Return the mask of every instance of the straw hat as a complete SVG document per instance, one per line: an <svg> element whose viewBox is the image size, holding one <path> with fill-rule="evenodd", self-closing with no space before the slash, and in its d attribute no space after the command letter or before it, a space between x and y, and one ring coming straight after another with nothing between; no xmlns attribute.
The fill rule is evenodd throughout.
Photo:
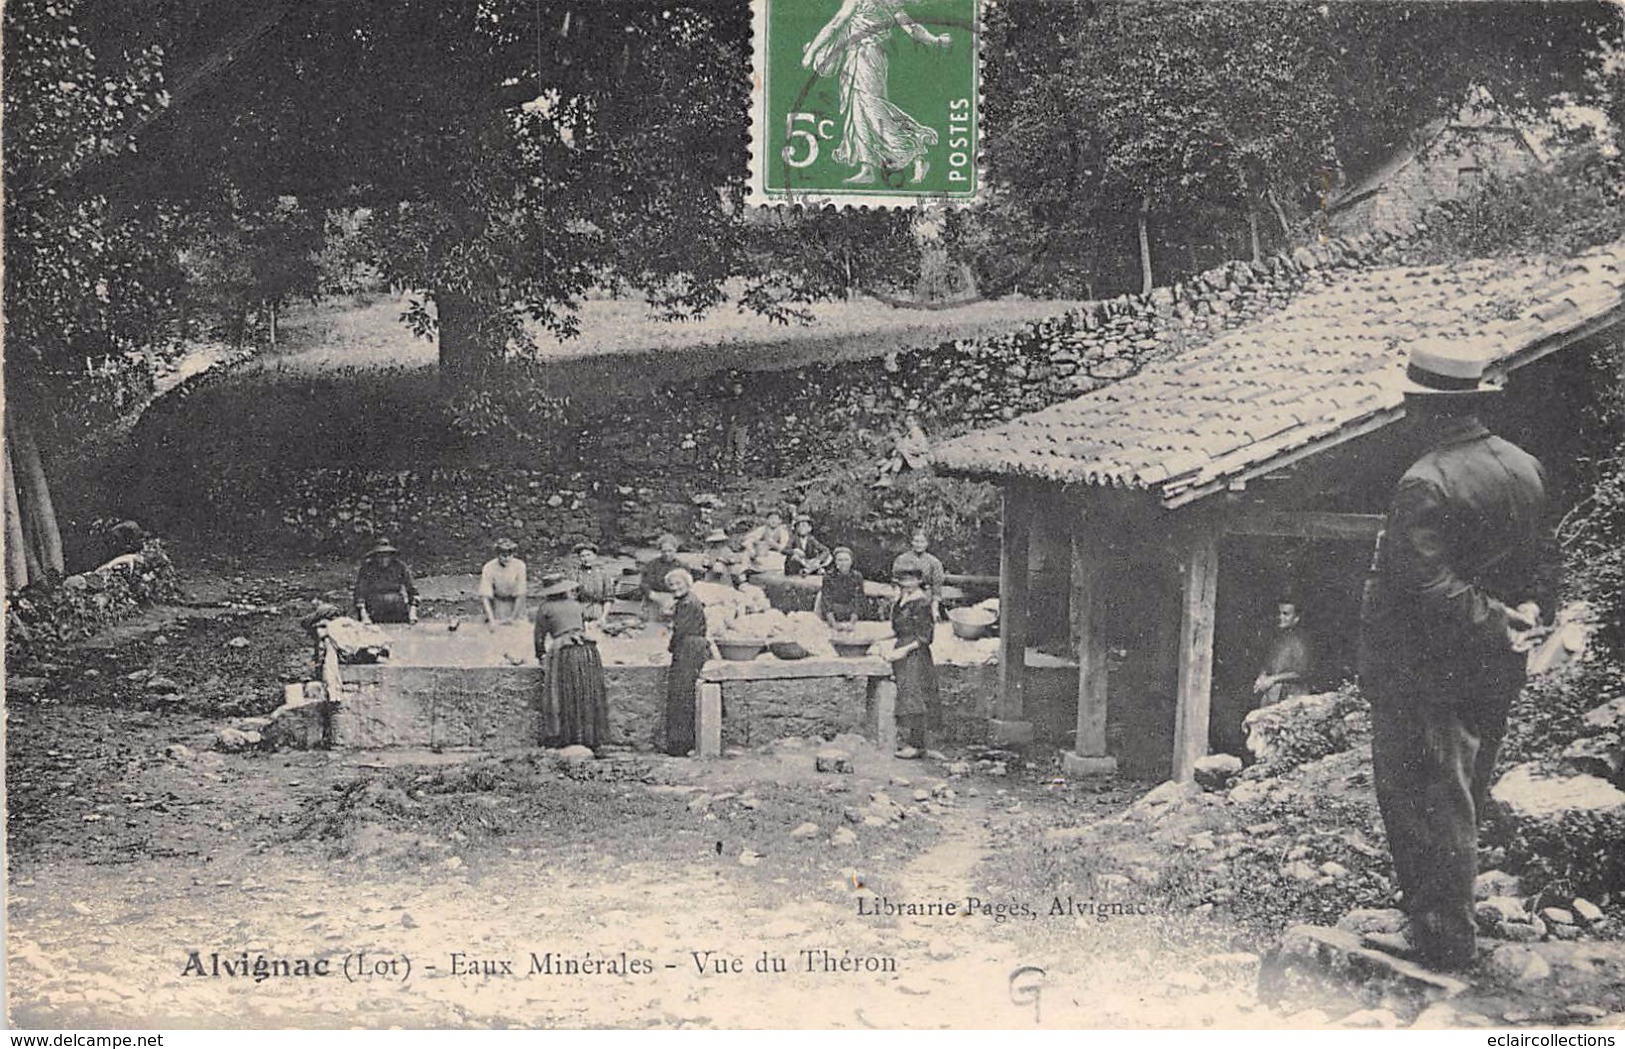
<svg viewBox="0 0 1625 1049"><path fill-rule="evenodd" d="M1401 390L1408 396L1429 396L1458 397L1496 393L1502 390L1501 382L1486 380L1485 374L1487 362L1483 355L1452 341L1439 339L1416 344L1410 353Z"/></svg>
<svg viewBox="0 0 1625 1049"><path fill-rule="evenodd" d="M711 530L705 537L704 542L709 543L723 543L728 541L729 537L725 529L717 527Z"/></svg>
<svg viewBox="0 0 1625 1049"><path fill-rule="evenodd" d="M504 537L497 539L493 545L494 549L499 553L515 553L518 549L518 544L510 538Z"/></svg>
<svg viewBox="0 0 1625 1049"><path fill-rule="evenodd" d="M399 552L397 548L387 539L379 539L365 556L369 558L383 554L394 554Z"/></svg>
<svg viewBox="0 0 1625 1049"><path fill-rule="evenodd" d="M578 583L573 579L562 573L549 573L543 578L539 594L542 598L548 598L565 596L575 592L578 588Z"/></svg>

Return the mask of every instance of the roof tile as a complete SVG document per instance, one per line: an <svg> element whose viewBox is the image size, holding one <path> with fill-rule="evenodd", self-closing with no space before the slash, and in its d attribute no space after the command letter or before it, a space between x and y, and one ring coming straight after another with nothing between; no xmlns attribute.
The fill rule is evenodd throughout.
<svg viewBox="0 0 1625 1049"><path fill-rule="evenodd" d="M1397 380L1410 345L1421 339L1468 343L1498 360L1620 308L1625 298L1625 240L1555 266L1550 260L1480 260L1426 269L1389 269L1349 275L1318 292L1302 294L1284 309L1179 357L1156 361L1131 377L993 428L967 434L937 446L938 463L950 471L1030 476L1059 482L1156 488L1165 495L1260 464L1400 402ZM1508 317L1509 304L1528 304Z"/></svg>

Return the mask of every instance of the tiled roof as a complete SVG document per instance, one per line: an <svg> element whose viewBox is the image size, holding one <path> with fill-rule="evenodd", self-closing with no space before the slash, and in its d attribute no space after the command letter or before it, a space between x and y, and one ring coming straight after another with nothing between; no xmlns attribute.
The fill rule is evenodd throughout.
<svg viewBox="0 0 1625 1049"><path fill-rule="evenodd" d="M936 448L936 462L950 472L1148 490L1174 506L1219 483L1253 471L1311 444L1384 421L1402 402L1400 385L1408 352L1419 339L1467 343L1503 372L1526 362L1525 351L1620 314L1625 298L1625 239L1569 259L1482 260L1438 266L1389 268L1356 274L1322 291L1301 296L1281 311L1175 358L1149 365L1135 376L1002 425L949 440Z"/></svg>

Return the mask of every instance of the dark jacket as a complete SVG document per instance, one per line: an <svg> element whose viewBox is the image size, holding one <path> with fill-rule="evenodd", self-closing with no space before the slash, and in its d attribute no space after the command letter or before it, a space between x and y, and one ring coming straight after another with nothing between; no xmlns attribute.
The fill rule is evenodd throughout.
<svg viewBox="0 0 1625 1049"><path fill-rule="evenodd" d="M356 607L370 605L373 600L397 594L406 605L417 605L418 595L411 572L404 562L397 558L387 563L375 557L366 558L360 567L353 590L353 602Z"/></svg>
<svg viewBox="0 0 1625 1049"><path fill-rule="evenodd" d="M671 588L666 582L666 577L670 572L686 567L676 557L660 554L643 565L641 577L641 588L644 598L654 592L671 593Z"/></svg>
<svg viewBox="0 0 1625 1049"><path fill-rule="evenodd" d="M1372 701L1471 702L1481 693L1515 691L1523 682L1524 655L1513 651L1506 635L1507 609L1534 600L1548 621L1554 611L1559 570L1555 540L1546 523L1545 473L1537 460L1511 443L1494 436L1473 418L1446 422L1433 448L1404 473L1393 498L1366 585L1362 610L1361 681Z"/></svg>

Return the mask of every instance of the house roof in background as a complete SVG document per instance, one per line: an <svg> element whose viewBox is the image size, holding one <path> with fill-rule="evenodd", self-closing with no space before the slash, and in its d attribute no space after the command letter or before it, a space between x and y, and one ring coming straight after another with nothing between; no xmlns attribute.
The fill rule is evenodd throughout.
<svg viewBox="0 0 1625 1049"><path fill-rule="evenodd" d="M1134 376L1005 424L946 441L936 448L936 462L951 473L1144 490L1157 494L1166 506L1177 506L1399 418L1405 362L1412 347L1424 339L1469 346L1484 356L1492 374L1504 374L1574 339L1625 318L1625 239L1571 258L1490 259L1427 267L1385 268L1352 275L1318 292L1301 295L1284 309L1178 357L1154 363Z"/></svg>
<svg viewBox="0 0 1625 1049"><path fill-rule="evenodd" d="M1453 117L1435 119L1413 135L1408 143L1397 149L1373 170L1338 192L1328 204L1328 212L1335 213L1352 206L1376 193L1394 177L1428 152L1447 131L1458 131L1470 134L1488 132L1511 135L1540 164L1545 165L1552 159L1549 151L1527 127L1516 120L1482 88L1474 88L1461 108Z"/></svg>

